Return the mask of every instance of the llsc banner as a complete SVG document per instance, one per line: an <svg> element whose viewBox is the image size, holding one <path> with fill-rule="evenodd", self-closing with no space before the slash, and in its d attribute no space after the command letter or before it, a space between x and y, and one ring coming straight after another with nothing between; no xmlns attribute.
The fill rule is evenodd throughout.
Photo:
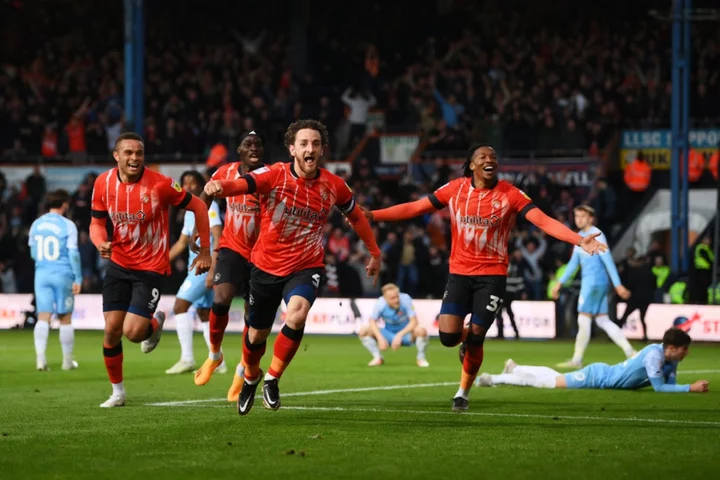
<svg viewBox="0 0 720 480"><path fill-rule="evenodd" d="M646 159L653 169L662 170L670 170L672 135L670 130L625 130L622 134L620 156L622 168L633 161L638 151L642 150ZM699 130L691 130L688 136L690 147L703 154L707 163L710 156L717 150L720 143L720 129L703 129Z"/></svg>

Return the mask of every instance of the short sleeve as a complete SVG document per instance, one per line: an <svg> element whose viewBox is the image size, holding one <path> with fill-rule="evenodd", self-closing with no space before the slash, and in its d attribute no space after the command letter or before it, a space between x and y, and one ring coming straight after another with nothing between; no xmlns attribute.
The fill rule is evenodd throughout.
<svg viewBox="0 0 720 480"><path fill-rule="evenodd" d="M249 185L249 193L254 193L267 194L275 187L275 181L277 177L278 167L270 167L264 166L245 175L241 178L245 178Z"/></svg>
<svg viewBox="0 0 720 480"><path fill-rule="evenodd" d="M335 177L336 189L336 206L342 213L346 215L352 212L356 204L353 192L346 182L339 177Z"/></svg>
<svg viewBox="0 0 720 480"><path fill-rule="evenodd" d="M181 208L185 208L192 199L192 195L184 190L177 182L170 178L165 176L162 176L158 184L158 192L162 200L166 203Z"/></svg>
<svg viewBox="0 0 720 480"><path fill-rule="evenodd" d="M523 215L524 216L530 209L535 208L529 196L524 192L516 187L511 186L508 192L508 199L510 204L515 212Z"/></svg>
<svg viewBox="0 0 720 480"><path fill-rule="evenodd" d="M226 164L214 172L212 176L211 175L211 180L225 180L227 175L228 165L230 164Z"/></svg>
<svg viewBox="0 0 720 480"><path fill-rule="evenodd" d="M375 320L379 320L381 316L383 311L387 305L386 301L383 297L379 297L375 304L373 311L371 315L371 319Z"/></svg>
<svg viewBox="0 0 720 480"><path fill-rule="evenodd" d="M415 312L413 307L412 298L407 294L403 293L400 298L403 308L409 317L413 317L416 316L416 312Z"/></svg>
<svg viewBox="0 0 720 480"><path fill-rule="evenodd" d="M208 211L210 226L212 228L218 226L222 226L222 222L218 205L216 202L212 202Z"/></svg>
<svg viewBox="0 0 720 480"><path fill-rule="evenodd" d="M66 245L69 250L78 250L78 231L76 226L70 219L65 219L66 226L67 230L67 243Z"/></svg>
<svg viewBox="0 0 720 480"><path fill-rule="evenodd" d="M654 351L649 352L643 360L643 365L645 368L649 379L658 378L663 378L663 365L664 359L662 353L656 350L652 350Z"/></svg>
<svg viewBox="0 0 720 480"><path fill-rule="evenodd" d="M105 197L107 178L108 174L107 173L97 177L94 184L91 203L91 217L103 219L108 217L107 208L105 204Z"/></svg>
<svg viewBox="0 0 720 480"><path fill-rule="evenodd" d="M183 225L182 227L181 234L188 237L192 237L194 228L194 216L193 212L186 211L184 217Z"/></svg>
<svg viewBox="0 0 720 480"><path fill-rule="evenodd" d="M458 179L445 184L433 192L429 197L432 204L439 210L447 206L452 198L458 191L462 179Z"/></svg>

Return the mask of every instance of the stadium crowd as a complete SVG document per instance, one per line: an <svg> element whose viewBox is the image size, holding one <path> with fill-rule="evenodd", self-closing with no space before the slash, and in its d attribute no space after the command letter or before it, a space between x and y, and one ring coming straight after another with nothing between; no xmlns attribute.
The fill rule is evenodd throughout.
<svg viewBox="0 0 720 480"><path fill-rule="evenodd" d="M467 13L464 1L452 2L454 8L420 11L403 2L376 2L352 12L352 22L331 21L344 6L330 2L305 21L308 34L303 56L286 33L292 12L263 7L210 6L194 15L192 29L177 8L159 15L151 1L147 7L153 25L147 32L144 136L149 162L212 158L216 146L232 162L239 134L254 129L264 134L268 162L284 159L281 137L289 123L304 116L325 121L331 131L332 158L344 159L366 132L372 109L384 111L383 129L390 132L421 132L433 157L444 157L443 152L464 151L473 140L482 139L502 153L521 151L571 151L594 157L609 145L620 128L651 128L667 126L670 106L669 25L647 16L647 2L629 2L611 7L565 1L553 20L537 27L533 21L547 2L492 1ZM41 1L31 9L21 1L2 6L15 22L3 33L9 60L0 71L0 152L3 162L105 161L116 137L126 129L123 91L121 2L99 8L88 2L66 2L61 10ZM376 226L386 263L383 280L395 280L403 290L417 296L441 296L447 273L449 234L446 212L438 212L404 226ZM0 266L3 291L32 291L32 273L25 231L42 207L45 181L39 168L21 188L12 188L0 177ZM600 229L610 229L619 219L617 187L598 177L590 192L561 186L541 170L533 183L524 186L541 210L568 224L575 204L590 203L597 210ZM378 293L362 275L366 252L337 214L328 226L326 295L374 295ZM518 258L529 299L542 299L552 272L569 257L569 250L521 224L509 244L521 252ZM700 25L694 32L693 116L697 124L716 122L717 110L710 107L720 92L720 42L717 32ZM424 196L458 174L442 163L427 183L388 186L379 180L372 162L357 157L348 181L363 206L380 207ZM86 291L96 291L104 268L87 236L92 175L73 192L70 217L78 224ZM399 41L391 32L401 30L411 10L419 27ZM170 292L182 278L183 260L177 261ZM94 23L81 30L75 28L92 9ZM182 42L169 42L176 31L183 31ZM180 213L176 213L174 236L179 234ZM217 20L221 18L241 19L239 25ZM382 23L383 28L367 29L365 25Z"/></svg>

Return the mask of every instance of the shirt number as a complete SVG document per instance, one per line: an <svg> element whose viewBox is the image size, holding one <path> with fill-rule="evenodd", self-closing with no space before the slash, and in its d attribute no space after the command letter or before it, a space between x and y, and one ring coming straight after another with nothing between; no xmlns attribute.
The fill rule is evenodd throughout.
<svg viewBox="0 0 720 480"><path fill-rule="evenodd" d="M38 261L54 261L58 260L60 253L59 240L55 237L50 236L46 237L37 234L34 238L37 245L37 249Z"/></svg>
<svg viewBox="0 0 720 480"><path fill-rule="evenodd" d="M486 307L487 310L492 312L496 312L499 306L500 301L500 297L499 297L495 295L490 295L490 302Z"/></svg>

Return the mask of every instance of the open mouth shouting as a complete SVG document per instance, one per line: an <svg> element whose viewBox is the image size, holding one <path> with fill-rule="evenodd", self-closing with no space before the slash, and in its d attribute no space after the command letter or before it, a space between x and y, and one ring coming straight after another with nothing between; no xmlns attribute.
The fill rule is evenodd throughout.
<svg viewBox="0 0 720 480"><path fill-rule="evenodd" d="M129 160L127 163L127 172L131 175L138 174L142 168L143 164L142 162L135 160Z"/></svg>
<svg viewBox="0 0 720 480"><path fill-rule="evenodd" d="M317 164L317 157L314 155L310 154L303 157L303 161L306 167L315 167Z"/></svg>

